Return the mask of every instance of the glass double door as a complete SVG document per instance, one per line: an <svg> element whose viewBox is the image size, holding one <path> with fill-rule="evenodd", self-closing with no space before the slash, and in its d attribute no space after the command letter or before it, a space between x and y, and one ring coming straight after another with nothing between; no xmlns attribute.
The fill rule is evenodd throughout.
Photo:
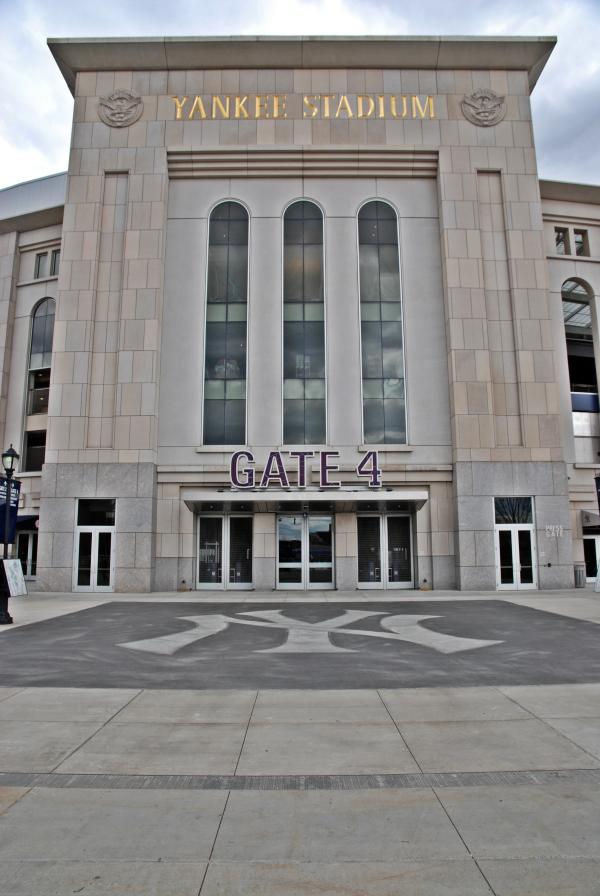
<svg viewBox="0 0 600 896"><path fill-rule="evenodd" d="M329 515L298 515L278 515L278 536L277 587L281 589L334 589L333 548L333 517Z"/></svg>
<svg viewBox="0 0 600 896"><path fill-rule="evenodd" d="M496 581L498 589L516 590L537 589L537 566L533 526L509 525L496 525L495 537L496 541L495 549L496 553Z"/></svg>
<svg viewBox="0 0 600 896"><path fill-rule="evenodd" d="M89 526L91 527L77 527L75 536L74 580L73 585L75 591L112 591L114 587L114 527Z"/></svg>
<svg viewBox="0 0 600 896"><path fill-rule="evenodd" d="M358 551L358 584L360 588L410 588L414 586L412 552L412 536L411 517L406 514L393 514L389 515L362 515L357 517Z"/></svg>
<svg viewBox="0 0 600 896"><path fill-rule="evenodd" d="M252 587L253 518L249 516L219 515L208 516L202 515L198 517L198 564L197 587L201 589L243 589Z"/></svg>

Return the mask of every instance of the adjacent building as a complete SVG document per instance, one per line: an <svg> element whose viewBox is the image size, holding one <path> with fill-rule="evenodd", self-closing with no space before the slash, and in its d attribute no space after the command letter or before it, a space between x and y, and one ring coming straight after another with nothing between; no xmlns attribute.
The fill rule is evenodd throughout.
<svg viewBox="0 0 600 896"><path fill-rule="evenodd" d="M21 455L22 494L16 550L37 589L130 591L451 588L466 590L566 588L597 573L600 533L594 478L599 471L600 188L538 180L529 97L553 48L554 38L192 38L49 40L49 46L75 98L69 172L0 191L0 433Z"/></svg>

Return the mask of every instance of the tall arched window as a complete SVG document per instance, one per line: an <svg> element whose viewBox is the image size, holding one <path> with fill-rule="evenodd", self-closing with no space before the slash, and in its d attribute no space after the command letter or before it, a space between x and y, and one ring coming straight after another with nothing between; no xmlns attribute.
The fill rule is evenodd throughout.
<svg viewBox="0 0 600 896"><path fill-rule="evenodd" d="M323 219L321 211L313 202L299 201L289 206L284 215L284 337L283 356L284 382L283 386L284 404L283 412L284 426L283 440L285 444L323 444L326 440L324 304L323 247Z"/></svg>
<svg viewBox="0 0 600 896"><path fill-rule="evenodd" d="M562 305L568 359L570 386L573 410L593 412L598 411L598 384L595 360L590 301L593 294L590 288L580 280L570 279L564 282L561 289Z"/></svg>
<svg viewBox="0 0 600 896"><path fill-rule="evenodd" d="M358 216L360 284L363 416L364 441L370 443L406 443L405 383L397 219L395 211L384 201L371 201L362 207Z"/></svg>
<svg viewBox="0 0 600 896"><path fill-rule="evenodd" d="M210 216L207 288L204 395L204 415L203 444L239 445L245 443L246 395L247 294L248 272L248 213L238 202L223 202L215 208Z"/></svg>
<svg viewBox="0 0 600 896"><path fill-rule="evenodd" d="M29 357L27 406L26 413L28 418L47 414L49 393L55 311L55 300L49 297L42 300L35 308L32 315L31 339ZM46 439L46 430L44 423L36 428L34 420L28 419L25 427L23 469L27 471L40 471L44 462Z"/></svg>

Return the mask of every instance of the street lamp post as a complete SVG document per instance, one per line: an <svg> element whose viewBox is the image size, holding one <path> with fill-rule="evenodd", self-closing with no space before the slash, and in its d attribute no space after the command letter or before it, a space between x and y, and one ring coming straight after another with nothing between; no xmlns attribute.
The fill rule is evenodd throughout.
<svg viewBox="0 0 600 896"><path fill-rule="evenodd" d="M11 444L9 448L2 453L2 463L4 468L6 479L6 494L4 528L4 536L3 559L8 559L8 544L10 520L11 482L15 467L20 455L16 452ZM8 583L5 570L3 572L0 599L0 625L7 624L11 624L13 620L8 611L8 604L9 592Z"/></svg>

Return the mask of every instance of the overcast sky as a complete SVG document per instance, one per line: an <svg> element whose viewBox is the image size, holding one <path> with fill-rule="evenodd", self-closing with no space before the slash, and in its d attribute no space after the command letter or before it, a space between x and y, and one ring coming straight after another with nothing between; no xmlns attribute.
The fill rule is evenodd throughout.
<svg viewBox="0 0 600 896"><path fill-rule="evenodd" d="M46 37L249 34L433 35L444 34L483 35L557 35L558 43L533 94L533 114L540 173L544 178L600 184L600 0L377 0L194 0L15 0L0 0L0 187L67 169L72 98L46 46Z"/></svg>

